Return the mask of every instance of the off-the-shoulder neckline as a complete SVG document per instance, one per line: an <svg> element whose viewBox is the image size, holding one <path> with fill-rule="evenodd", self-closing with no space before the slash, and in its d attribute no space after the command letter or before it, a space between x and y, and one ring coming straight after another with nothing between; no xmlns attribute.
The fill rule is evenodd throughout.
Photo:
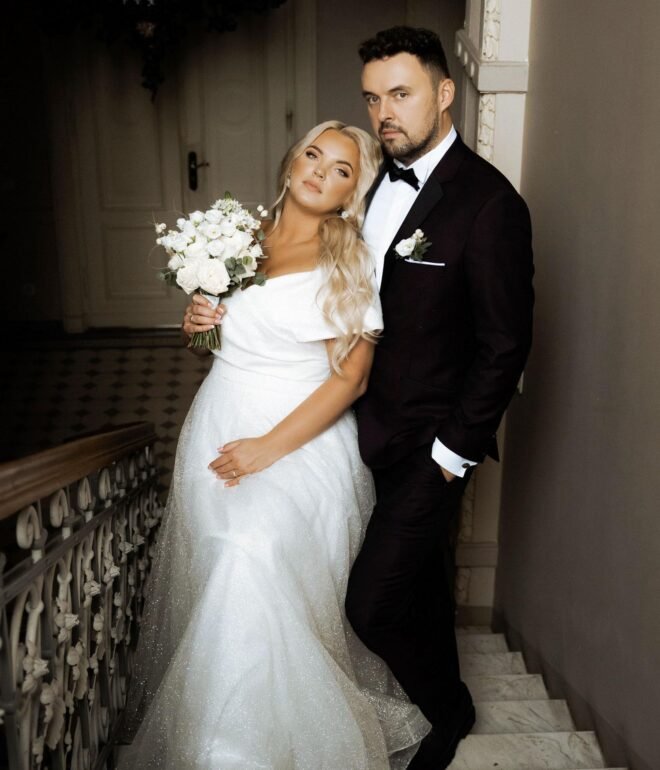
<svg viewBox="0 0 660 770"><path fill-rule="evenodd" d="M280 279L303 275L309 275L314 273L320 270L320 266L317 266L310 270L292 271L294 272L285 273L271 277L266 275L266 285L271 282L276 281Z"/></svg>

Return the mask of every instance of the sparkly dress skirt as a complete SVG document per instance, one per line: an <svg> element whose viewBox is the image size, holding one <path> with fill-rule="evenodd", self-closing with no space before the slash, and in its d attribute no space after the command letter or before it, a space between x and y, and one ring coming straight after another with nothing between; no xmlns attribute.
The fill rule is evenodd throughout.
<svg viewBox="0 0 660 770"><path fill-rule="evenodd" d="M186 770L377 770L407 767L429 725L417 707L411 704L381 659L366 650L346 622L344 603L349 570L359 548L374 501L371 475L359 458L353 414L347 411L330 429L264 471L244 479L238 487L228 488L206 468L224 442L264 434L318 387L321 381L290 379L237 365L229 340L223 358L217 359L194 401L179 439L175 469L149 583L127 713L128 726L139 727L131 745L121 749L119 768ZM240 307L229 307L230 315L240 318Z"/></svg>

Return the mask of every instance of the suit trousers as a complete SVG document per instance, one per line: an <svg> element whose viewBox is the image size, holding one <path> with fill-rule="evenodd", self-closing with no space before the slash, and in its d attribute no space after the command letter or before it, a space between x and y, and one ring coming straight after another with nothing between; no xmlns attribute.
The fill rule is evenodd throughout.
<svg viewBox="0 0 660 770"><path fill-rule="evenodd" d="M440 468L431 456L431 445L426 444L393 466L374 470L377 501L365 535L365 539L349 578L346 604L347 618L363 643L386 662L410 698L422 711L433 726L435 734L451 734L455 727L457 705L470 696L461 682L455 633L454 570L454 543L461 497L470 475L447 482Z"/></svg>

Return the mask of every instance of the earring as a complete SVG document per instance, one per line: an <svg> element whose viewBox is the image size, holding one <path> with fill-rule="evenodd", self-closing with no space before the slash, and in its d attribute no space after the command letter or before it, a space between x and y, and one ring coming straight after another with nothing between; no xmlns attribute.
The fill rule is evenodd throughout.
<svg viewBox="0 0 660 770"><path fill-rule="evenodd" d="M289 188L290 186L291 179L291 175L289 174L286 179L286 183L285 184L286 188Z"/></svg>
<svg viewBox="0 0 660 770"><path fill-rule="evenodd" d="M350 213L346 210L342 210L340 215L342 219L346 220L350 217Z"/></svg>

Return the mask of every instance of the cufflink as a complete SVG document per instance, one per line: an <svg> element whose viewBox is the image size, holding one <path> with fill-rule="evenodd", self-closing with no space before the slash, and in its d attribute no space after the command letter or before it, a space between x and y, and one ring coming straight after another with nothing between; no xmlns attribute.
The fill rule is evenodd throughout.
<svg viewBox="0 0 660 770"><path fill-rule="evenodd" d="M468 463L463 463L462 466L463 469L468 469L472 466Z"/></svg>

